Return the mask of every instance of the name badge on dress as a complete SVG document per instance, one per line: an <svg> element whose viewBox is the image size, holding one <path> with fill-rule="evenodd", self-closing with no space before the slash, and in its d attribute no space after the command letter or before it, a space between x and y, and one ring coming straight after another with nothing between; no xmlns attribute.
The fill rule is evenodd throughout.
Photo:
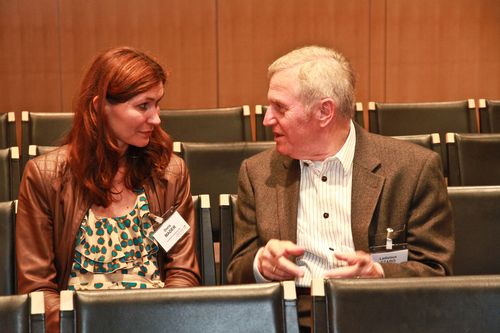
<svg viewBox="0 0 500 333"><path fill-rule="evenodd" d="M172 215L163 221L162 222L156 221L162 224L157 229L153 235L154 239L161 245L165 252L168 252L190 228L190 227L182 217L176 210Z"/></svg>

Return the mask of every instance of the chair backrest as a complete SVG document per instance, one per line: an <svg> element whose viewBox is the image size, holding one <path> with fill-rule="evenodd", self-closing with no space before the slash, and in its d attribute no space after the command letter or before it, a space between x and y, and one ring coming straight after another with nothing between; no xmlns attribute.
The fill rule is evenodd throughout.
<svg viewBox="0 0 500 333"><path fill-rule="evenodd" d="M260 332L298 332L298 324L296 308L295 286L293 280L279 283L223 286L188 288L176 288L112 291L61 291L61 333L74 332L90 332L94 333L105 332L165 332L192 333Z"/></svg>
<svg viewBox="0 0 500 333"><path fill-rule="evenodd" d="M246 142L224 143L186 143L174 143L174 151L181 152L179 153L185 161L191 177L191 193L208 193L211 199L211 207L218 207L217 199L221 193L237 193L237 183L240 166L242 161L247 158L262 151L274 147L275 142ZM219 242L219 217L218 210L214 209L212 212L212 223L214 235L214 241Z"/></svg>
<svg viewBox="0 0 500 333"><path fill-rule="evenodd" d="M440 137L442 156L446 156L445 133L450 132L477 133L477 124L475 106L474 100L469 100L450 102L428 103L380 103L370 102L368 107L369 117L369 127L371 132L380 134L393 136L410 135L432 133L439 133ZM447 160L443 159L443 168L446 177L448 171Z"/></svg>
<svg viewBox="0 0 500 333"><path fill-rule="evenodd" d="M268 107L267 105L256 105L255 110L255 117L256 139L258 141L274 141L274 136L271 127L266 127L262 124ZM357 123L362 127L365 128L364 115L363 106L361 102L357 102L355 105L355 112L353 120Z"/></svg>
<svg viewBox="0 0 500 333"><path fill-rule="evenodd" d="M438 133L433 133L429 134L406 135L402 136L394 136L392 137L401 140L410 142L416 144L434 151L434 152L438 153L441 158L443 165L444 163L444 159L442 153L441 146L440 137Z"/></svg>
<svg viewBox="0 0 500 333"><path fill-rule="evenodd" d="M210 200L208 195L202 194L202 195L193 195L193 202L195 210L198 230L197 229L196 251L199 264L202 281L201 282L203 286L216 285L217 280L216 278L215 267L214 248L212 228L210 212Z"/></svg>
<svg viewBox="0 0 500 333"><path fill-rule="evenodd" d="M397 278L375 279L343 279L317 280L313 281L313 319L315 332L369 332L373 333L408 332L424 332L428 333L447 332L497 332L500 325L500 275L488 276ZM318 309L323 306L323 310Z"/></svg>
<svg viewBox="0 0 500 333"><path fill-rule="evenodd" d="M160 110L161 127L176 141L197 142L225 142L252 141L251 116L249 106L245 106L225 108L207 109L166 110Z"/></svg>
<svg viewBox="0 0 500 333"><path fill-rule="evenodd" d="M226 284L227 282L226 276L227 268L229 264L233 248L234 234L234 220L236 219L237 209L237 194L221 194L219 198L220 229L220 271L219 273L221 284Z"/></svg>
<svg viewBox="0 0 500 333"><path fill-rule="evenodd" d="M2 332L17 333L40 333L45 332L44 303L43 292L33 292L29 294L6 296L0 296L0 323Z"/></svg>
<svg viewBox="0 0 500 333"><path fill-rule="evenodd" d="M17 288L16 270L15 261L15 228L16 206L16 201L6 201L4 202L0 202L0 295L15 295Z"/></svg>
<svg viewBox="0 0 500 333"><path fill-rule="evenodd" d="M20 172L20 160L19 151L18 147L12 147L8 148L0 149L0 201L6 201L13 200L17 199L20 181L21 177Z"/></svg>
<svg viewBox="0 0 500 333"><path fill-rule="evenodd" d="M455 258L453 268L453 274L460 275L500 274L500 261L497 256L500 252L500 244L498 237L500 234L500 186L469 186L465 187L448 187L448 193L452 208L453 218L455 226Z"/></svg>
<svg viewBox="0 0 500 333"><path fill-rule="evenodd" d="M446 137L446 142L448 154L449 173L448 182L448 186L467 186L490 185L500 185L500 133L482 134L452 133L448 133Z"/></svg>
<svg viewBox="0 0 500 333"><path fill-rule="evenodd" d="M28 159L32 159L40 155L42 155L51 151L58 148L58 146L44 146L34 145L30 145L28 148Z"/></svg>
<svg viewBox="0 0 500 333"><path fill-rule="evenodd" d="M69 131L72 125L74 114L70 112L66 113L59 113L51 112L43 113L23 111L22 113L21 130L22 136L21 159L21 168L23 169L25 164L29 158L28 153L28 148L30 145L49 146L55 146L59 145L64 137Z"/></svg>
<svg viewBox="0 0 500 333"><path fill-rule="evenodd" d="M407 135L433 133L439 133L443 143L445 132L456 132L473 133L477 132L477 123L475 113L475 105L474 100L470 100L451 102L425 103L381 103L369 102L369 115L370 131L378 134L395 136L400 135Z"/></svg>
<svg viewBox="0 0 500 333"><path fill-rule="evenodd" d="M481 133L500 133L500 100L479 99L479 106L480 130Z"/></svg>
<svg viewBox="0 0 500 333"><path fill-rule="evenodd" d="M16 133L15 112L8 112L0 114L0 149L12 147L17 145Z"/></svg>

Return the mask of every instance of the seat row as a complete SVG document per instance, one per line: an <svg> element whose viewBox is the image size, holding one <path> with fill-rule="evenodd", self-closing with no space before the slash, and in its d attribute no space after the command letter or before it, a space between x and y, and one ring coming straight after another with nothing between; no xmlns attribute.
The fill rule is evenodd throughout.
<svg viewBox="0 0 500 333"><path fill-rule="evenodd" d="M500 242L496 239L500 232L500 186L483 186L479 187L448 187L448 192L451 204L455 231L455 240L454 275L500 274L500 262L494 254L500 253ZM219 199L219 205L211 207L208 195L199 195L193 196L197 227L196 253L199 262L203 285L227 284L226 273L232 253L234 232L233 227L236 216L237 195L222 194ZM9 295L16 293L15 256L15 217L16 201L0 202L0 295ZM220 247L218 253L214 253L214 242L211 211L218 210L219 214L220 236L219 234ZM219 269L216 273L215 257L219 257Z"/></svg>
<svg viewBox="0 0 500 333"><path fill-rule="evenodd" d="M15 229L16 221L17 201L7 201L5 202L0 202L0 295L12 295L17 293L17 286L15 238ZM196 242L196 254L199 264L201 279L201 284L209 286L217 284L214 252L214 245L212 227L210 213L210 205L208 195L192 195L195 212L195 222L197 227Z"/></svg>
<svg viewBox="0 0 500 333"><path fill-rule="evenodd" d="M500 153L500 133L445 133L445 151L438 133L413 135L395 136L393 137L417 144L435 151L442 157L445 174L448 178L448 186L500 185ZM244 159L264 150L274 147L274 142L270 141L261 142L232 142L212 143L174 142L174 152L184 158L190 171L192 179L192 193L209 193L213 198L222 193L235 193L237 188L237 177L240 165ZM12 200L17 198L17 194L20 176L22 174L19 150L15 147L0 149L0 179L7 179L0 190L0 201ZM32 158L52 149L52 146L38 145L30 145L28 149L28 159Z"/></svg>
<svg viewBox="0 0 500 333"><path fill-rule="evenodd" d="M272 332L299 333L296 289L293 281L271 283L244 285L165 289L90 291L62 291L60 295L60 327L62 333L83 332L180 332L199 333L210 332ZM373 279L321 279L313 280L311 291L312 305L312 329L313 333L334 332L429 332L498 332L500 321L498 310L500 306L500 275L487 276L437 277ZM10 332L44 332L43 297L41 291L29 295L0 296L0 317L3 328Z"/></svg>
<svg viewBox="0 0 500 333"><path fill-rule="evenodd" d="M481 133L500 133L500 100L492 100L480 99L478 109L473 99L461 101L430 103L368 103L368 117L365 117L362 103L356 103L355 121L372 132L387 135L408 135L438 132L441 136L447 132L474 133L479 129ZM257 105L253 114L248 105L235 107L204 109L160 110L161 125L176 141L193 142L210 142L269 141L273 139L272 130L262 125L268 106ZM21 130L22 152L27 154L27 147L32 144L49 146L58 144L60 139L71 127L73 113L35 112L22 111L21 116ZM15 112L0 114L0 149L19 145L16 140ZM365 118L369 119L365 127Z"/></svg>

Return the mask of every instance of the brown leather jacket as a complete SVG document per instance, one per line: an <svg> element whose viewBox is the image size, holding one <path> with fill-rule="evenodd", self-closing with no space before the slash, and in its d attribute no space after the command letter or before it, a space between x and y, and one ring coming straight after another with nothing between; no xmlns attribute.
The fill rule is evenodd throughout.
<svg viewBox="0 0 500 333"><path fill-rule="evenodd" d="M90 205L84 200L81 192L75 184L79 180L74 178L66 166L66 147L60 147L54 151L36 158L28 162L24 172L19 194L16 227L16 245L19 294L35 291L44 291L47 327L47 332L59 332L59 292L67 288L68 280L71 269L77 231ZM162 251L158 254L158 260L165 287L182 287L199 285L200 277L198 264L195 253L196 226L188 172L182 159L173 155L162 179L151 177L144 185L151 213L159 216L174 206L191 227L188 236L181 239L167 254Z"/></svg>

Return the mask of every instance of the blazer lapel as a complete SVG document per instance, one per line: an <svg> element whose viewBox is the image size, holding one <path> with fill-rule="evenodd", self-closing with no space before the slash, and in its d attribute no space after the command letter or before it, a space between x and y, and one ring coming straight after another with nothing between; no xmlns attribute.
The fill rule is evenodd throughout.
<svg viewBox="0 0 500 333"><path fill-rule="evenodd" d="M278 223L280 239L285 240L289 240L296 243L297 239L297 213L299 196L300 180L300 170L299 161L286 157L281 162L280 169L280 173L278 176L276 189L277 201L277 209Z"/></svg>
<svg viewBox="0 0 500 333"><path fill-rule="evenodd" d="M355 250L369 251L369 227L386 178L375 173L380 166L380 160L371 151L369 141L364 130L356 125L356 145L353 163L352 190L351 211L351 225Z"/></svg>

